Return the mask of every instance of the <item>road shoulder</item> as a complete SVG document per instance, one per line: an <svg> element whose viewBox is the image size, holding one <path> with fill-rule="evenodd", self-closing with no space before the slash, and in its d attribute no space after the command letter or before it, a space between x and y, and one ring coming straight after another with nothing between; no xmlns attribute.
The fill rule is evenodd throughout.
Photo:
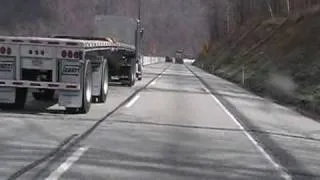
<svg viewBox="0 0 320 180"><path fill-rule="evenodd" d="M320 177L320 160L317 156L317 152L320 148L319 144L320 138L320 124L312 119L305 117L290 109L274 103L268 100L257 96L232 83L213 75L209 74L198 68L193 66L186 66L195 73L207 87L237 119L239 119L244 127L260 142L279 163L289 170L290 174L297 178L302 178Z"/></svg>

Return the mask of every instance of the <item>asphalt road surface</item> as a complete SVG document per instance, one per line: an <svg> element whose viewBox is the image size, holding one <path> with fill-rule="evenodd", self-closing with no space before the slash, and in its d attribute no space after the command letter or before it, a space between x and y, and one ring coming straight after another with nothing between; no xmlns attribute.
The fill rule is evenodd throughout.
<svg viewBox="0 0 320 180"><path fill-rule="evenodd" d="M83 115L64 114L54 103L36 102L30 98L27 105L26 110L18 112L0 112L0 179L44 179L49 180L64 179L69 180L135 179L140 180L161 179L224 179L228 180L235 179L251 180L262 179L320 179L320 158L319 154L320 126L318 122L298 114L292 110L278 105L268 100L254 95L229 82L208 74L190 65L160 64L146 66L144 70L144 79L136 84L133 88L117 86L111 86L106 104L94 104L90 113Z"/></svg>

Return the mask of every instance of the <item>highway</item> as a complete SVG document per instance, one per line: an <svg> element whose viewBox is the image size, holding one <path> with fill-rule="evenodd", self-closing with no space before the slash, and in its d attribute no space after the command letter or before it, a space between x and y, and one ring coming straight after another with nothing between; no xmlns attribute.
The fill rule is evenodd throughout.
<svg viewBox="0 0 320 180"><path fill-rule="evenodd" d="M111 86L106 104L94 104L89 114L64 114L62 110L53 103L35 102L30 97L25 111L16 112L0 111L0 179L93 180L111 179L122 180L179 179L183 180L200 179L221 179L229 180L238 179L249 180L264 179L268 180L285 179L320 179L320 126L319 121L305 117L288 108L276 104L267 99L255 95L231 83L203 71L188 64L182 65L166 63L152 64L144 67L144 79L131 88L115 85Z"/></svg>

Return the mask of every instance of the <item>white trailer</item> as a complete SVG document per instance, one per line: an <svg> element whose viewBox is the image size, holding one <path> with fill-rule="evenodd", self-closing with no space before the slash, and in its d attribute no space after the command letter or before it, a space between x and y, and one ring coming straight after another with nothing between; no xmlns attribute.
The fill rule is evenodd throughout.
<svg viewBox="0 0 320 180"><path fill-rule="evenodd" d="M89 39L84 40L80 38L74 39L65 37L55 38L25 37L18 37L0 36L0 108L5 109L23 109L26 101L27 91L29 88L40 90L32 95L37 99L52 99L55 92L57 92L59 105L65 107L67 111L83 113L87 113L93 100L102 103L106 101L108 90L109 73L108 68L108 61L107 59L109 52L119 51L128 53L135 52L135 47L125 44L115 42L110 39L99 40Z"/></svg>

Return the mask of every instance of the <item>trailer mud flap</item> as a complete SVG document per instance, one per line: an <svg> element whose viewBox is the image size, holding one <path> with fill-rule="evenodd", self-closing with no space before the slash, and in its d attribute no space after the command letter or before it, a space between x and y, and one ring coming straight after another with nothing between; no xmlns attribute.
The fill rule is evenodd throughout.
<svg viewBox="0 0 320 180"><path fill-rule="evenodd" d="M59 64L60 73L59 71L60 82L69 83L75 83L80 84L82 79L81 74L83 68L81 68L81 64L77 61L61 60ZM78 91L64 90L60 90L59 93L59 102L58 100L59 105L64 106L70 108L76 108L81 107L82 103L82 99L83 93L82 95L82 90Z"/></svg>
<svg viewBox="0 0 320 180"><path fill-rule="evenodd" d="M76 108L81 107L82 103L82 95L81 91L60 91L59 96L59 105L64 106L70 108Z"/></svg>
<svg viewBox="0 0 320 180"><path fill-rule="evenodd" d="M93 84L92 95L95 96L99 96L101 91L101 82L102 84L101 79L103 77L101 77L103 73L101 72L103 71L102 64L103 63L99 62L92 61L92 66L93 80Z"/></svg>
<svg viewBox="0 0 320 180"><path fill-rule="evenodd" d="M0 79L3 80L14 80L15 78L15 58L13 57L0 57ZM0 103L14 103L15 101L16 92L15 88L0 87Z"/></svg>

